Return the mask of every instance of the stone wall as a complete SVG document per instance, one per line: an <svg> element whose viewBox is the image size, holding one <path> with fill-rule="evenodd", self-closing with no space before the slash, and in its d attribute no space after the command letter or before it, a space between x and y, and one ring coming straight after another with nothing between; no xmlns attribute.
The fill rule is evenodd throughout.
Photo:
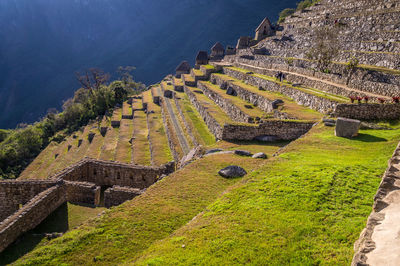
<svg viewBox="0 0 400 266"><path fill-rule="evenodd" d="M253 75L249 75L245 73L228 68L224 68L224 73L235 78L242 80L247 83L254 86L263 88L269 91L278 92L283 94L291 98L297 102L297 103L308 107L322 113L332 113L338 103L338 102L325 98L316 96L294 88L288 87L284 85L280 86L279 84Z"/></svg>
<svg viewBox="0 0 400 266"><path fill-rule="evenodd" d="M90 204L88 205L98 206L100 203L100 199L101 187L96 185L92 183L85 182L81 182L65 181L66 193L66 198L68 202L70 202L74 204Z"/></svg>
<svg viewBox="0 0 400 266"><path fill-rule="evenodd" d="M0 222L15 212L23 205L24 205L28 202L35 196L60 182L59 180L51 180L47 181L0 181Z"/></svg>
<svg viewBox="0 0 400 266"><path fill-rule="evenodd" d="M9 217L0 223L0 252L2 252L6 247L17 239L19 235L32 229L38 225L50 214L66 201L65 194L65 186L61 185L56 185L40 193L33 198L13 215Z"/></svg>
<svg viewBox="0 0 400 266"><path fill-rule="evenodd" d="M191 126L190 127L186 119L186 118L183 113L182 110L181 106L180 101L175 94L174 100L178 111L180 116L181 116L182 120L189 135L194 145L194 146L198 146L199 144L197 140L194 136Z"/></svg>
<svg viewBox="0 0 400 266"><path fill-rule="evenodd" d="M111 187L113 188L108 188L104 193L104 203L106 208L109 208L113 206L117 206L128 200L130 200L137 196L141 194L143 192L139 189L126 187L116 186Z"/></svg>
<svg viewBox="0 0 400 266"><path fill-rule="evenodd" d="M224 125L223 131L222 140L253 140L257 137L266 136L271 136L278 140L292 140L298 138L309 131L312 127L314 123L312 122L288 121L289 120L268 120L263 123L256 126L236 125Z"/></svg>
<svg viewBox="0 0 400 266"><path fill-rule="evenodd" d="M61 178L65 180L71 181L86 182L93 183L99 186L112 186L114 185L127 186L139 188L146 188L156 182L158 177L164 174L168 175L174 171L175 166L173 162L157 167L152 167L133 165L107 161L96 160L87 158L77 164L70 167L58 174L52 178Z"/></svg>
<svg viewBox="0 0 400 266"><path fill-rule="evenodd" d="M171 130L171 123L166 114L168 112L165 105L165 99L164 97L161 101L161 107L163 122L165 130L167 136L168 144L172 153L174 160L174 161L179 162L180 158L181 159L175 145L173 141L173 136Z"/></svg>
<svg viewBox="0 0 400 266"><path fill-rule="evenodd" d="M397 147L388 163L388 167L385 172L377 192L374 198L374 203L372 212L368 218L366 228L361 233L359 238L354 245L355 254L353 258L352 265L367 265L368 253L371 253L376 248L376 244L372 238L376 226L382 223L385 218L385 210L389 208L391 203L396 203L395 198L399 196L392 193L398 193L400 188L398 182L400 177L399 173L400 143ZM392 239L397 238L394 234ZM395 232L391 233L395 234Z"/></svg>
<svg viewBox="0 0 400 266"><path fill-rule="evenodd" d="M196 108L206 124L211 132L216 138L217 139L222 139L223 133L223 126L219 124L213 116L209 113L207 108L205 107L198 101L196 96L194 92L193 92L185 86L184 89L186 94L187 94L190 101L192 105Z"/></svg>
<svg viewBox="0 0 400 266"><path fill-rule="evenodd" d="M343 117L364 120L375 120L396 119L400 119L400 104L380 104L370 103L368 104L341 104L337 105L334 114L337 117Z"/></svg>
<svg viewBox="0 0 400 266"><path fill-rule="evenodd" d="M219 94L211 90L204 84L200 82L199 82L197 86L198 88L202 90L205 95L212 100L225 111L225 113L229 115L234 121L246 123L253 123L255 122L253 117L244 112L239 108L231 101L230 100L225 98Z"/></svg>

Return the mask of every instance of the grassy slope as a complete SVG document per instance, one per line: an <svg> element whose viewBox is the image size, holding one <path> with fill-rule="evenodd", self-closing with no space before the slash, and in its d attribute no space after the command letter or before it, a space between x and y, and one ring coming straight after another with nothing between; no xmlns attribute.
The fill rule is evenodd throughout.
<svg viewBox="0 0 400 266"><path fill-rule="evenodd" d="M271 164L265 165L246 178L247 183L241 183L213 204L195 220L186 225L164 240L155 243L140 257L139 264L190 264L197 263L218 265L226 262L277 265L293 264L298 265L334 264L349 265L353 254L353 245L362 229L371 210L373 198L383 172L400 136L400 130L392 131L362 131L361 135L353 140L334 137L331 128L322 128L318 126L307 137L289 146L281 156L275 158Z"/></svg>
<svg viewBox="0 0 400 266"><path fill-rule="evenodd" d="M149 130L149 136L152 147L152 155L153 153L152 164L157 166L173 161L173 157L170 149L168 144L168 140L166 135L162 117L161 108L160 106L153 103L152 99L152 95L158 96L156 89L151 89L153 90L143 93L143 101L147 103L148 109L147 115Z"/></svg>
<svg viewBox="0 0 400 266"><path fill-rule="evenodd" d="M230 186L241 181L240 179L228 180L218 176L217 171L223 167L232 164L240 164L249 171L257 167L263 161L231 155L209 156L193 163L184 169L169 176L152 186L142 195L108 211L102 217L92 221L70 232L58 239L53 240L47 245L39 247L18 261L17 264L54 264L67 263L74 265L92 263L95 256L97 263L108 265L128 261L138 256L155 241L167 237L173 232L187 223L207 206L213 202ZM259 146L259 150L271 155L278 150L279 145L265 145Z"/></svg>
<svg viewBox="0 0 400 266"><path fill-rule="evenodd" d="M184 116L192 131L192 133L200 145L211 145L215 143L215 137L210 131L200 115L194 106L190 102L188 97L185 93L181 92L176 92L180 106Z"/></svg>
<svg viewBox="0 0 400 266"><path fill-rule="evenodd" d="M4 252L0 253L0 265L3 265L11 263L31 250L47 244L50 241L42 235L45 233L64 232L75 228L92 218L100 214L106 208L97 207L99 208L94 208L71 204L72 203L66 203L61 206L49 216L37 227L21 236L20 241L9 246Z"/></svg>
<svg viewBox="0 0 400 266"><path fill-rule="evenodd" d="M148 139L147 117L144 111L135 111L134 114L133 127L134 131L133 150L133 163L141 165L151 165L151 157L149 144Z"/></svg>
<svg viewBox="0 0 400 266"><path fill-rule="evenodd" d="M131 119L122 119L121 122L119 133L118 143L116 149L115 160L121 162L125 163L129 163L131 162L132 154L132 146L130 142L129 142L133 136L133 120Z"/></svg>

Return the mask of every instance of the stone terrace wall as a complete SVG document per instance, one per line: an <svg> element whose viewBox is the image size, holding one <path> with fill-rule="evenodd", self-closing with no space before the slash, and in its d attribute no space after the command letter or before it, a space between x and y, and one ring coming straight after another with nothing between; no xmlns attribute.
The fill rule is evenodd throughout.
<svg viewBox="0 0 400 266"><path fill-rule="evenodd" d="M337 105L334 114L337 117L343 117L364 120L373 120L392 119L396 119L400 118L400 104L375 104L371 103L369 104L341 104Z"/></svg>
<svg viewBox="0 0 400 266"><path fill-rule="evenodd" d="M205 85L200 82L199 82L197 86L198 88L202 90L205 95L212 100L226 112L234 121L246 123L255 123L254 118L250 116L244 112L228 99L227 99L223 97L217 93L211 90Z"/></svg>
<svg viewBox="0 0 400 266"><path fill-rule="evenodd" d="M117 206L123 203L128 200L130 200L137 196L141 194L143 192L139 189L131 188L127 187L113 186L112 188L108 188L105 192L104 194L104 198L105 208L109 208L113 206Z"/></svg>
<svg viewBox="0 0 400 266"><path fill-rule="evenodd" d="M224 56L227 62L252 65L256 67L259 67L293 72L337 83L342 85L346 85L347 79L347 69L345 64L332 64L330 67L331 72L330 74L319 72L314 72L311 68L315 67L313 63L305 59L294 59L292 66L288 66L286 59L281 57L274 57L262 55L255 55L255 60L250 60L234 56ZM358 68L351 78L348 86L355 89L380 95L391 96L397 95L400 91L399 87L400 83L400 75L395 75L388 73Z"/></svg>
<svg viewBox="0 0 400 266"><path fill-rule="evenodd" d="M192 104L198 111L205 122L209 129L217 139L222 139L223 133L223 126L220 125L208 112L207 108L203 106L203 105L199 103L194 93L189 89L185 86L184 87L185 93L187 94L189 99Z"/></svg>
<svg viewBox="0 0 400 266"><path fill-rule="evenodd" d="M66 193L66 195L67 201L76 204L87 204L97 206L100 204L100 199L101 187L96 185L92 183L84 182L79 182L65 181Z"/></svg>
<svg viewBox="0 0 400 266"><path fill-rule="evenodd" d="M55 176L56 179L61 178L65 180L71 181L86 182L93 183L99 186L112 186L114 185L127 186L139 188L146 188L156 182L157 178L163 174L167 175L173 172L175 167L172 162L159 167L152 167L132 165L113 162L104 161L89 159L84 159L84 160L68 168Z"/></svg>
<svg viewBox="0 0 400 266"><path fill-rule="evenodd" d="M180 116L181 116L182 120L189 135L194 145L194 146L198 146L199 144L192 131L192 129L189 125L186 119L186 118L183 113L182 110L181 104L179 100L175 94L174 99L175 103Z"/></svg>
<svg viewBox="0 0 400 266"><path fill-rule="evenodd" d="M361 232L360 237L356 242L354 246L355 254L353 258L352 265L366 265L368 254L376 248L376 243L371 239L376 226L380 224L385 218L385 208L389 207L391 202L394 198L390 199L391 194L397 192L400 188L398 182L400 178L399 172L400 152L400 142L388 163L388 167L385 172L377 192L374 198L374 203L372 212L368 218L366 228Z"/></svg>
<svg viewBox="0 0 400 266"><path fill-rule="evenodd" d="M50 214L66 201L65 194L65 186L61 185L57 185L42 192L32 199L29 202L13 215L9 217L0 223L0 252L2 252L6 247L17 239L19 235L32 229L38 225Z"/></svg>
<svg viewBox="0 0 400 266"><path fill-rule="evenodd" d="M296 139L308 132L312 127L314 123L312 122L284 121L286 120L269 120L257 126L235 125L224 125L222 140L253 140L257 137L262 136L273 136L281 140L291 140Z"/></svg>
<svg viewBox="0 0 400 266"><path fill-rule="evenodd" d="M315 96L296 89L280 85L274 82L255 76L246 74L239 71L236 71L228 68L224 68L224 73L235 78L242 80L254 86L258 87L262 87L269 91L279 92L291 98L300 104L306 106L315 110L322 113L332 113L338 103L334 101L324 98Z"/></svg>
<svg viewBox="0 0 400 266"><path fill-rule="evenodd" d="M44 191L60 182L59 180L51 180L47 181L0 181L0 222L15 212L21 207L19 206L25 204L38 194Z"/></svg>

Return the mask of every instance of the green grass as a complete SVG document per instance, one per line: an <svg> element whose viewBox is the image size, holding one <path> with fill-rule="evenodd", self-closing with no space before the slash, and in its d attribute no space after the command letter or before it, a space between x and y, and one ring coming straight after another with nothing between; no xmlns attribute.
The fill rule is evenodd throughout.
<svg viewBox="0 0 400 266"><path fill-rule="evenodd" d="M209 65L203 65L201 66L207 69L213 70L216 68L214 66L207 64Z"/></svg>
<svg viewBox="0 0 400 266"><path fill-rule="evenodd" d="M207 126L198 112L189 101L188 96L184 93L177 92L178 97L180 98L179 103L184 116L191 129L192 133L200 145L206 146L214 144L216 141L214 136L209 130Z"/></svg>
<svg viewBox="0 0 400 266"><path fill-rule="evenodd" d="M306 107L298 104L292 99L278 92L264 91L259 90L257 87L247 84L242 81L224 74L212 74L215 76L225 81L240 87L252 93L259 95L268 99L272 101L279 99L284 100L284 105L278 109L280 110L278 111L286 113L291 117L296 118L302 120L319 120L322 116L322 114L316 111Z"/></svg>
<svg viewBox="0 0 400 266"><path fill-rule="evenodd" d="M152 186L142 195L117 207L110 209L101 217L87 223L75 230L69 232L62 237L39 247L19 260L16 264L32 265L37 264L66 264L73 265L92 264L95 257L98 264L107 265L127 262L133 258L137 257L153 243L158 240L167 237L176 230L186 224L209 205L222 195L225 190L236 183L241 182L240 179L223 179L216 173L219 169L232 164L241 164L249 172L260 165L260 160L229 155L207 157L199 160L178 171ZM271 156L281 145L269 144L259 149Z"/></svg>
<svg viewBox="0 0 400 266"><path fill-rule="evenodd" d="M131 119L123 119L122 121L121 119L121 124L119 130L119 135L118 142L116 148L115 160L120 162L127 163L131 163L132 157L132 146L129 141L130 141L133 136L133 120Z"/></svg>
<svg viewBox="0 0 400 266"><path fill-rule="evenodd" d="M198 93L202 91L196 87L194 87L186 86L186 88L192 92L196 97L198 102L203 106L207 108L208 113L215 119L220 126L224 126L226 124L234 124L235 122L218 106L210 99L202 93Z"/></svg>
<svg viewBox="0 0 400 266"><path fill-rule="evenodd" d="M161 110L161 107L153 103L151 98L151 94L144 92L144 102L148 102L148 111L147 116L149 129L150 141L152 145L152 149L153 154L152 163L155 165L161 165L171 161L173 161L173 159L170 148L169 148L167 136L164 128ZM158 89L153 87L152 92L154 93L158 93ZM150 113L152 111L155 113Z"/></svg>
<svg viewBox="0 0 400 266"><path fill-rule="evenodd" d="M114 121L120 121L122 118L122 109L120 108L116 108L118 109L115 109L113 113L112 118L111 120Z"/></svg>
<svg viewBox="0 0 400 266"><path fill-rule="evenodd" d="M101 148L101 151L99 157L100 160L114 160L115 158L117 143L118 145L119 133L120 129L118 128L112 128L111 126L111 130L108 130L107 133L104 138L103 145Z"/></svg>
<svg viewBox="0 0 400 266"><path fill-rule="evenodd" d="M172 84L170 85L168 85L168 82L164 81L165 82L161 82L162 88L165 90L169 90L173 91L174 89Z"/></svg>
<svg viewBox="0 0 400 266"><path fill-rule="evenodd" d="M122 115L127 116L132 116L132 107L130 103L129 105L127 101L126 100L123 104L122 113Z"/></svg>
<svg viewBox="0 0 400 266"><path fill-rule="evenodd" d="M20 257L34 249L45 245L50 242L44 237L43 233L65 232L76 228L90 219L97 216L100 213L106 209L104 208L94 208L71 204L72 203L66 203L61 206L51 214L39 225L34 229L22 235L19 242L11 244L4 252L0 253L0 265L3 265L11 263Z"/></svg>
<svg viewBox="0 0 400 266"><path fill-rule="evenodd" d="M204 76L205 74L199 69L192 69L193 72L195 76Z"/></svg>
<svg viewBox="0 0 400 266"><path fill-rule="evenodd" d="M181 76L183 76L185 81L191 82L195 82L195 79L189 74L184 74Z"/></svg>
<svg viewBox="0 0 400 266"><path fill-rule="evenodd" d="M329 93L313 88L301 86L293 86L292 83L291 83L286 80L281 81L283 82L278 81L276 78L269 76L255 73L250 75L260 78L268 81L273 82L282 86L288 87L294 90L302 91L302 92L322 98L323 98L336 102L342 103L346 103L348 102L348 98L342 96ZM228 67L229 69L243 73L248 73L249 71L247 70L235 67Z"/></svg>
<svg viewBox="0 0 400 266"><path fill-rule="evenodd" d="M147 126L147 117L144 111L134 111L133 130L134 134L133 147L133 163L141 165L151 165L151 157L150 148L148 140L148 134L149 134Z"/></svg>
<svg viewBox="0 0 400 266"><path fill-rule="evenodd" d="M177 86L183 86L184 85L182 80L183 79L174 77L173 80L174 78L174 84Z"/></svg>
<svg viewBox="0 0 400 266"><path fill-rule="evenodd" d="M215 85L210 82L206 81L199 81L199 83L205 86L210 90L215 93L216 93L221 97L225 99L235 106L244 113L251 117L256 118L254 117L264 118L267 114L257 107L247 102L236 96L234 96L226 94L226 90L221 89L218 85ZM245 106L248 106L252 108L248 108Z"/></svg>
<svg viewBox="0 0 400 266"><path fill-rule="evenodd" d="M373 202L373 198L389 159L400 137L400 130L384 131L361 131L360 135L352 140L335 137L332 128L319 126L304 138L288 146L280 156L274 158L272 162L261 167L211 205L195 219L161 241L155 242L135 262L140 265L144 264L157 265L195 264L200 261L205 265L236 264L269 265L349 265L353 255L353 245L364 227Z"/></svg>

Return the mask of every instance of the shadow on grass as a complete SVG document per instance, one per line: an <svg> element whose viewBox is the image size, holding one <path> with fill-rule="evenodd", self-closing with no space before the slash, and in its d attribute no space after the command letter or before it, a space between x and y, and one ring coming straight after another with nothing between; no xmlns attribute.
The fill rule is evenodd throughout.
<svg viewBox="0 0 400 266"><path fill-rule="evenodd" d="M359 133L357 137L351 138L354 140L355 140L363 142L386 142L387 140L387 139L371 135L362 133Z"/></svg>
<svg viewBox="0 0 400 266"><path fill-rule="evenodd" d="M52 233L56 232L60 233L64 233L69 229L68 220L68 208L67 203L64 203L44 220L44 221L35 228L29 231L22 235L13 243L4 250L0 255L0 265L6 265L12 263L27 253L33 250L45 237L45 233Z"/></svg>
<svg viewBox="0 0 400 266"><path fill-rule="evenodd" d="M253 140L251 141L237 141L232 140L228 141L225 141L231 143L238 145L244 146L251 145L267 146L276 147L281 147L285 146L291 142L292 141L280 141L266 142Z"/></svg>

